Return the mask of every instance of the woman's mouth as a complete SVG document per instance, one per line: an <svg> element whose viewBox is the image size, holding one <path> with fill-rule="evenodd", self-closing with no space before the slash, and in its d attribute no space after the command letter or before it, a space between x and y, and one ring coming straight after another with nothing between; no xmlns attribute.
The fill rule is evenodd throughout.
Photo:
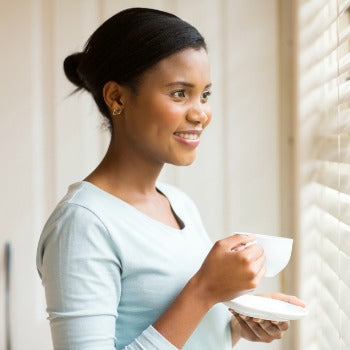
<svg viewBox="0 0 350 350"><path fill-rule="evenodd" d="M183 144L188 146L190 147L194 147L198 146L200 140L200 136L201 130L193 130L189 131L175 132L174 135L175 139Z"/></svg>
<svg viewBox="0 0 350 350"><path fill-rule="evenodd" d="M184 133L177 133L175 134L181 137L186 139L195 140L199 139L199 135L198 134Z"/></svg>

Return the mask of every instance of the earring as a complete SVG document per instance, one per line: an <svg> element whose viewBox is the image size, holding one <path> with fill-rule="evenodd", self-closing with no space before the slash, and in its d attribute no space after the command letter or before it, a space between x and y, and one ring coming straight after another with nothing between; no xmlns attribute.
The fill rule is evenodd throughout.
<svg viewBox="0 0 350 350"><path fill-rule="evenodd" d="M112 112L113 116L120 115L122 112L122 108L114 108Z"/></svg>

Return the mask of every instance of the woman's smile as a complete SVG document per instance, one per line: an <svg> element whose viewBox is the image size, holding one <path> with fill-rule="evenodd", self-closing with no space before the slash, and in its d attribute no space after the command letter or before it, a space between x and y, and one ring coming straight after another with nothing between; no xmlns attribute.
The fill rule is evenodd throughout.
<svg viewBox="0 0 350 350"><path fill-rule="evenodd" d="M187 146L192 147L196 147L198 146L200 141L200 137L202 130L182 130L184 131L176 132L174 134L174 138L179 142Z"/></svg>

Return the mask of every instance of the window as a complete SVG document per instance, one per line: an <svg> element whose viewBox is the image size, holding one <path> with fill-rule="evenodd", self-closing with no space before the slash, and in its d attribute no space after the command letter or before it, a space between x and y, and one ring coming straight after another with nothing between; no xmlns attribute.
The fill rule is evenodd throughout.
<svg viewBox="0 0 350 350"><path fill-rule="evenodd" d="M301 297L307 301L310 314L300 325L299 349L315 350L330 349L350 349L350 166L350 31L349 0L308 0L297 2L297 60L298 68L297 77L298 83L297 92L297 129L296 127L298 190L299 197L298 208L299 287Z"/></svg>

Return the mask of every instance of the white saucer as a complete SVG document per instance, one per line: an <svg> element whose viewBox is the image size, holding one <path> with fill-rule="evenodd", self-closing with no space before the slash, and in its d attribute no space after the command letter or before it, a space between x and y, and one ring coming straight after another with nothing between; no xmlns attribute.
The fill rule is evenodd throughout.
<svg viewBox="0 0 350 350"><path fill-rule="evenodd" d="M296 320L307 316L308 312L305 308L286 302L279 300L266 297L251 295L243 295L230 301L223 303L238 313L243 315L267 320L280 321Z"/></svg>

